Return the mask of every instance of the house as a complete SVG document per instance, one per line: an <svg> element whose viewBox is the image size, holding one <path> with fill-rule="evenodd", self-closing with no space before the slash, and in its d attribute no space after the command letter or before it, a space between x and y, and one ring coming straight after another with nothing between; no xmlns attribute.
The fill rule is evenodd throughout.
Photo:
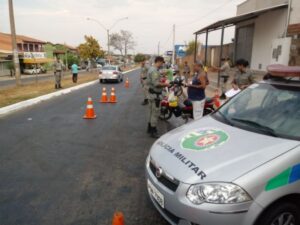
<svg viewBox="0 0 300 225"><path fill-rule="evenodd" d="M22 35L17 35L16 39L17 43L17 48L19 56L20 62L20 67L22 72L25 69L34 66L41 65L50 62L54 60L47 58L46 53L44 50L44 46L46 42L33 38ZM5 70L4 65L11 61L13 57L12 48L12 43L11 34L4 33L0 33L0 70L0 75L6 75L7 71Z"/></svg>
<svg viewBox="0 0 300 225"><path fill-rule="evenodd" d="M221 30L221 45L220 58L225 56L222 50L223 45L224 31L228 26L235 26L235 35L234 42L233 61L239 58L243 58L249 61L251 69L264 72L269 64L300 65L300 0L246 0L246 1L237 6L237 11L236 16L216 22L195 32L195 39L197 40L199 35L206 34L206 47L208 41L210 32L216 30ZM208 47L205 48L204 60L207 64L208 58ZM193 58L196 59L196 54Z"/></svg>

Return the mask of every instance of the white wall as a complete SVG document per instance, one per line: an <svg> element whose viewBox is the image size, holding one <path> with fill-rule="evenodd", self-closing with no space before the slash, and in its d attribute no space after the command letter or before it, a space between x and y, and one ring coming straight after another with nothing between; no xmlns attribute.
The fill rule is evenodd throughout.
<svg viewBox="0 0 300 225"><path fill-rule="evenodd" d="M254 38L253 43L252 54L251 65L251 69L256 70L266 70L266 67L271 63L272 49L272 43L274 39L282 38L284 34L286 22L287 14L287 9L279 9L281 10L272 11L262 15L256 19L255 24ZM262 68L259 68L259 64L261 64Z"/></svg>
<svg viewBox="0 0 300 225"><path fill-rule="evenodd" d="M290 23L288 24L299 24L300 22L300 1L298 0L292 0L292 9L290 17Z"/></svg>
<svg viewBox="0 0 300 225"><path fill-rule="evenodd" d="M286 3L288 3L288 0L247 0L247 1L238 5L237 10L237 15L248 13L266 8L272 7L273 6L280 5ZM299 2L299 0L294 0L292 0L296 2L297 1Z"/></svg>

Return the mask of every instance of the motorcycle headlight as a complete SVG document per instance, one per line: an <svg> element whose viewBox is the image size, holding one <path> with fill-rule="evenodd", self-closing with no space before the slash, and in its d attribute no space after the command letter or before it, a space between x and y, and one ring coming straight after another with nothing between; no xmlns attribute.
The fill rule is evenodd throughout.
<svg viewBox="0 0 300 225"><path fill-rule="evenodd" d="M246 202L251 200L251 198L247 192L245 191L240 187L234 184L230 183L205 183L207 184L202 184L192 185L189 189L186 195L189 200L194 204L198 205L204 203L204 202L208 203L217 204L228 204L241 203Z"/></svg>

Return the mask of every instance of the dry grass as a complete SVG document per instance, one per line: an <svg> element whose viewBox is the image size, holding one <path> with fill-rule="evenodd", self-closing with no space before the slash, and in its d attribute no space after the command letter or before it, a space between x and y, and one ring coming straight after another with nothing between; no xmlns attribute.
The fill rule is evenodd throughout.
<svg viewBox="0 0 300 225"><path fill-rule="evenodd" d="M0 90L0 107L8 106L9 105L26 100L46 94L51 93L56 91L54 88L54 77L53 79L45 81L40 81L37 83L25 84L19 87L10 87L6 89ZM98 74L94 72L95 73L82 73L78 75L78 81L75 85L72 81L72 77L70 76L65 76L62 80L62 84L63 88L67 88L98 79Z"/></svg>

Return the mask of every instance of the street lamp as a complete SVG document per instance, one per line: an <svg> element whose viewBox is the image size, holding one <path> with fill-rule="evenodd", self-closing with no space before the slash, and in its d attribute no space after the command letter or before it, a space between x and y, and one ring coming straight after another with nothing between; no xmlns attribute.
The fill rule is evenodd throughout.
<svg viewBox="0 0 300 225"><path fill-rule="evenodd" d="M116 26L117 23L123 20L125 20L129 18L127 17L122 17L124 18L120 18L115 21L113 25L109 28L108 28L101 23L101 22L96 19L92 18L87 18L87 20L93 21L95 22L105 30L106 30L107 34L107 45L108 59L110 64L110 32L113 27Z"/></svg>

